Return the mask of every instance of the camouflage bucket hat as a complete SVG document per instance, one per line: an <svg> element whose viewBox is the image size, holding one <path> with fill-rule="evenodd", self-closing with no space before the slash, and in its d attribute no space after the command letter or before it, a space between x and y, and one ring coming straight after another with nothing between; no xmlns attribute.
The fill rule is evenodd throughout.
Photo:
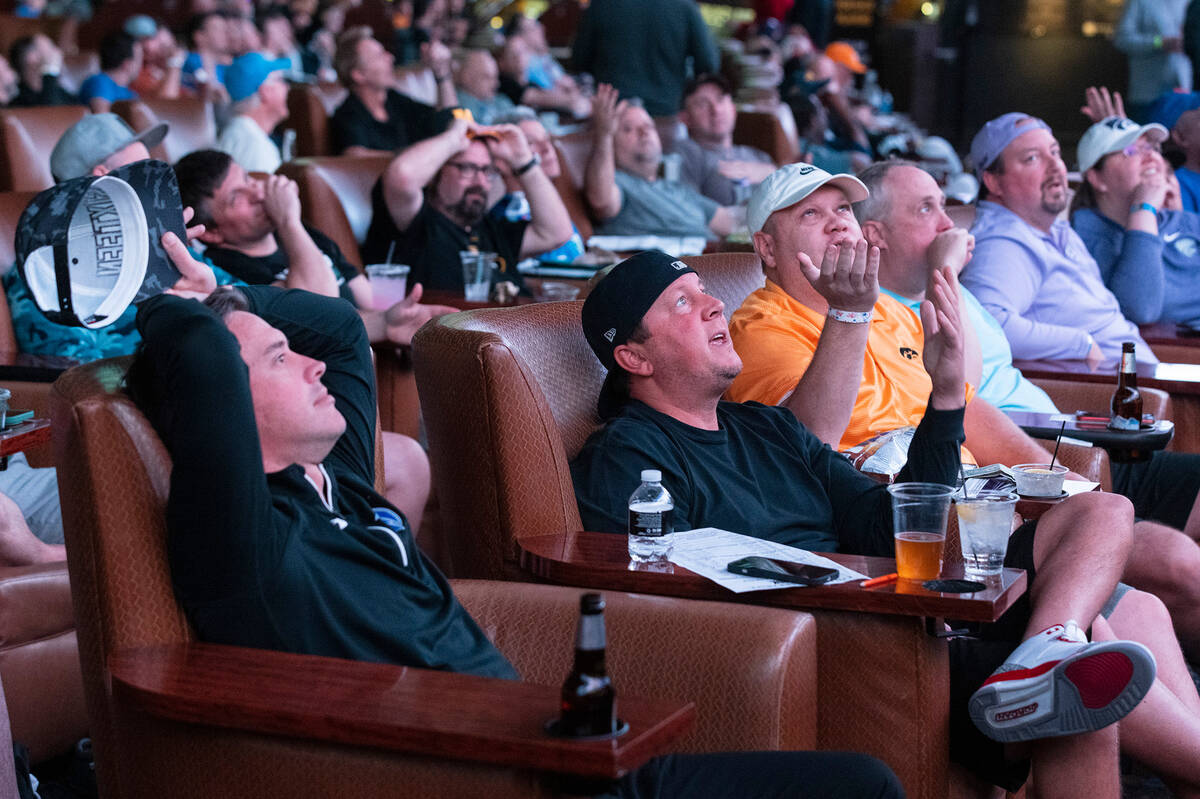
<svg viewBox="0 0 1200 799"><path fill-rule="evenodd" d="M16 237L16 264L39 309L51 321L64 325L101 328L115 321L128 306L171 287L180 276L160 244L161 236L169 230L186 242L179 189L172 167L160 161L144 160L117 169L102 177L89 176L63 182L37 195L22 213Z"/></svg>

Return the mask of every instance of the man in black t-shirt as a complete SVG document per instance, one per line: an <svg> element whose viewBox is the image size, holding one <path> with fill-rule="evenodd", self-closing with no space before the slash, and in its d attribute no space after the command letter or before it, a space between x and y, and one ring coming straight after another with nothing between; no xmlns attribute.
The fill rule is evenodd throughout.
<svg viewBox="0 0 1200 799"><path fill-rule="evenodd" d="M187 155L175 166L182 198L195 209L195 222L206 226L199 238L208 245L206 255L225 270L248 283L297 288L332 297L340 296L357 306L371 341L409 345L412 333L427 319L456 309L447 306L418 304L422 291L417 285L407 299L383 311L374 310L371 283L348 262L332 239L301 223L301 210L296 183L278 174L261 181L251 178L227 153L204 149ZM418 528L429 491L429 459L415 440L396 433L384 432L383 442L389 477L386 494Z"/></svg>
<svg viewBox="0 0 1200 799"><path fill-rule="evenodd" d="M786 408L720 401L743 364L731 344L721 301L707 294L694 270L662 253L650 250L620 263L593 288L582 309L583 328L591 348L609 371L597 408L608 424L590 438L571 467L584 528L624 533L628 498L642 469L657 468L674 500L678 529L714 526L810 549L879 556L892 554L892 512L886 487L871 480L805 429ZM1193 704L1156 679L1155 657L1165 677L1184 663L1164 608L1150 595L1115 590L1131 548L1132 508L1122 496L1089 494L1070 498L1012 534L1007 564L1028 570L1031 591L994 624L982 625L979 641L956 642L951 651L951 754L981 776L1013 790L1023 782L1029 763L1013 760L1004 743L1029 740L1039 796L1116 796L1119 792L1114 722L1120 721L1120 744L1144 757L1151 746L1166 750L1176 729L1193 745L1200 742L1200 719ZM964 355L958 296L946 274L939 274L922 317L926 330L923 358L933 386L927 410L914 436L902 480L956 483L964 403ZM819 215L796 224L824 241L825 264L804 274L833 310L827 324L859 324L840 309L875 278L862 270L862 258L839 257L838 224ZM1120 624L1135 641L1118 641L1112 630ZM1090 667L1120 662L1120 669L1103 673ZM1090 625L1095 639L1090 644L1083 630Z"/></svg>
<svg viewBox="0 0 1200 799"><path fill-rule="evenodd" d="M358 27L347 30L339 37L334 62L340 80L349 90L349 94L330 117L330 129L335 152L348 155L391 154L441 131L450 120L450 112L438 110L395 92L394 57L372 36L369 28ZM422 51L422 58L433 72L438 88L439 109L448 109L456 105L449 50L439 42L431 42Z"/></svg>
<svg viewBox="0 0 1200 799"><path fill-rule="evenodd" d="M265 181L253 178L225 152L201 149L182 158L175 168L185 206L190 205L195 211L194 222L206 226L199 238L207 246L206 253L215 263L249 284L271 284L304 289L329 296L342 296L365 308L371 307L369 282L336 251L337 261L315 244L312 230L303 225L297 183L281 175L271 175Z"/></svg>
<svg viewBox="0 0 1200 799"><path fill-rule="evenodd" d="M542 170L521 129L511 124L484 128L457 118L445 132L416 144L396 156L372 190L373 216L362 255L369 262L381 262L392 252L392 261L411 265L410 279L438 289L460 291L464 288L459 251L491 252L500 256L496 280L523 285L516 266L520 260L554 249L568 240L573 232L570 218L552 182ZM493 157L505 160L524 191L532 212L530 221L507 222L487 215L489 191L497 175Z"/></svg>

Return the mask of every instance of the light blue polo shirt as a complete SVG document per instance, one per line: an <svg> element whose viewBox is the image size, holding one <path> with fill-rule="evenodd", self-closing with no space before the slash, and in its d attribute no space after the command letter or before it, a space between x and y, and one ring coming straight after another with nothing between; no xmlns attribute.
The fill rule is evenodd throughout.
<svg viewBox="0 0 1200 799"><path fill-rule="evenodd" d="M1027 379L1013 366L1010 346L999 323L965 287L959 287L969 321L973 326L980 344L982 356L982 384L975 395L1003 411L1024 411L1048 413L1057 413L1057 409L1047 394ZM890 296L919 314L919 301L909 299L881 287L881 292Z"/></svg>

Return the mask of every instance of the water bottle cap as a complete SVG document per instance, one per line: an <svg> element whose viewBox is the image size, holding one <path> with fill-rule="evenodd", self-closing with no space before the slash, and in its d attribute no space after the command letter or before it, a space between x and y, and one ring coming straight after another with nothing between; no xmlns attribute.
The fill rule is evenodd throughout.
<svg viewBox="0 0 1200 799"><path fill-rule="evenodd" d="M656 469L644 469L641 473L641 480L644 482L661 482L661 471Z"/></svg>

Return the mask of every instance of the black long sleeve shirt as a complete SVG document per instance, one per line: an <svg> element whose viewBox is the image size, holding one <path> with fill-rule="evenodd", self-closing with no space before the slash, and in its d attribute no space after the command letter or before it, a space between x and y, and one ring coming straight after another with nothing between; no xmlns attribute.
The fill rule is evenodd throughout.
<svg viewBox="0 0 1200 799"><path fill-rule="evenodd" d="M293 350L326 363L323 379L348 427L323 463L330 488L330 503L315 489L297 463L271 475L264 472L247 370L235 338L214 314L197 302L162 294L141 304L137 321L145 345L130 375L130 390L154 424L174 460L167 514L169 560L176 594L201 638L213 642L514 678L516 673L456 600L446 580L419 551L404 517L373 489L375 390L368 338L356 311L343 300L269 287L245 287L253 311L286 335Z"/></svg>

